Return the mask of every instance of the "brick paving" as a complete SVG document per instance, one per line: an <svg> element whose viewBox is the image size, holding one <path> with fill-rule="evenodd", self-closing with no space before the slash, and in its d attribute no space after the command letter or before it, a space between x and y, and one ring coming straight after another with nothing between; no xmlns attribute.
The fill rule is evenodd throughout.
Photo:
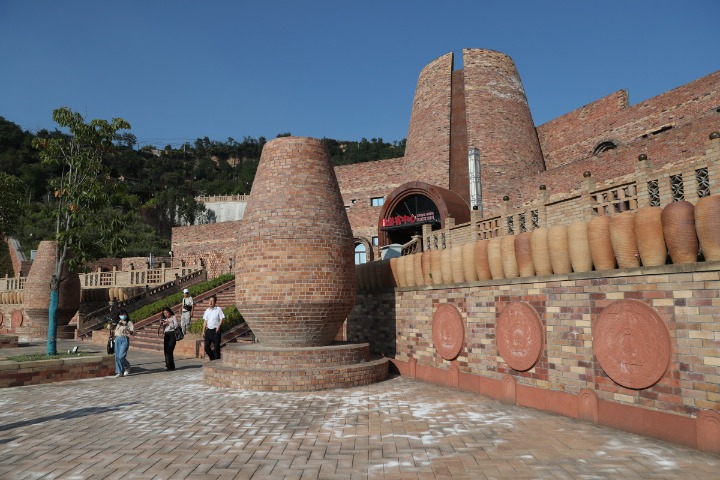
<svg viewBox="0 0 720 480"><path fill-rule="evenodd" d="M177 371L167 373L160 354L130 349L132 376L118 379L110 377L0 390L0 479L353 479L607 479L647 478L658 479L720 479L720 457L646 438L400 377L367 387L308 393L266 393L217 389L202 384L202 360L180 359ZM98 347L81 343L81 352ZM74 345L61 341L59 351ZM27 353L33 348L17 349Z"/></svg>

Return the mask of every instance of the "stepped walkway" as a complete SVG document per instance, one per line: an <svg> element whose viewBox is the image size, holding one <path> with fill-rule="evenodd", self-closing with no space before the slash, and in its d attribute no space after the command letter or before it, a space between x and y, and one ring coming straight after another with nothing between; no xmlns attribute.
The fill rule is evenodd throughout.
<svg viewBox="0 0 720 480"><path fill-rule="evenodd" d="M133 373L128 377L112 377L3 389L0 402L0 478L18 480L44 478L67 479L186 479L209 480L234 479L575 479L718 479L720 457L691 449L489 399L477 395L398 377L366 387L307 393L274 393L219 389L202 384L202 359L181 359L175 372L164 372L163 355L130 347L129 355ZM14 349L19 352L44 351L44 344ZM58 350L70 349L75 342L60 340ZM81 350L98 347L84 343Z"/></svg>

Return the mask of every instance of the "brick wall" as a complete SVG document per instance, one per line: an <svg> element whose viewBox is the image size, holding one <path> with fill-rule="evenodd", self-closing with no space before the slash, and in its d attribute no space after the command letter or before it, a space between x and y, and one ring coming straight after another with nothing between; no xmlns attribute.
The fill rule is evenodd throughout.
<svg viewBox="0 0 720 480"><path fill-rule="evenodd" d="M198 265L202 262L208 271L208 278L214 278L224 273L234 273L235 269L234 260L237 247L237 238L242 225L242 221L179 227L172 228L172 249L174 256L174 264L178 265L183 262L187 265Z"/></svg>
<svg viewBox="0 0 720 480"><path fill-rule="evenodd" d="M691 445L694 432L683 431L699 413L720 410L720 327L716 320L720 314L717 291L720 286L720 261L695 264L616 270L609 277L596 272L461 284L450 287L412 287L358 295L356 305L348 319L347 332L349 341L370 342L372 351L393 357L401 370L424 373L426 379L503 398L507 381L526 392L524 404L572 416L579 416L574 406L552 405L539 399L560 395L571 405L585 390L593 391L603 406L599 421L618 428L626 428L602 416L603 411L637 412L636 419L654 412L664 413L658 418L670 425L685 425L676 432L663 431L662 425L637 425L631 419L628 430ZM603 309L616 300L636 300L656 310L669 330L671 346L668 370L656 384L644 389L625 388L614 382L603 372L593 352L593 329ZM521 372L510 369L498 352L495 329L497 318L509 302L525 302L533 307L541 319L545 337L540 360L530 371ZM453 361L443 360L434 347L432 333L433 313L442 302L455 305L462 314L465 332L465 340L459 356Z"/></svg>

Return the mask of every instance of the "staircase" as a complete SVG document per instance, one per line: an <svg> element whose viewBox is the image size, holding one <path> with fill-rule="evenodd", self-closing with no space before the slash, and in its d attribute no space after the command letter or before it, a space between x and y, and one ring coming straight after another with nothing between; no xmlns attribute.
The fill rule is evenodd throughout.
<svg viewBox="0 0 720 480"><path fill-rule="evenodd" d="M157 335L161 315L159 313L135 323L136 332L131 341L131 347L146 350L163 351L163 335ZM209 306L209 297L214 294L218 297L216 305L224 309L235 303L235 279L226 283L193 298L195 306L193 321L202 319L202 314ZM221 347L230 342L245 342L249 343L253 341L252 333L245 322L223 333ZM181 304L171 307L179 321ZM202 352L202 346L199 351Z"/></svg>

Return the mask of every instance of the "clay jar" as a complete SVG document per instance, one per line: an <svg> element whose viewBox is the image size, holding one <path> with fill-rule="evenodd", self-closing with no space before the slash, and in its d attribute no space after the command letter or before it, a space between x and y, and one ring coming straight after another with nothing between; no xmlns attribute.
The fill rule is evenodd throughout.
<svg viewBox="0 0 720 480"><path fill-rule="evenodd" d="M431 257L432 251L426 251L422 253L421 260L421 269L423 276L423 281L424 285L428 286L433 285L432 277L431 272Z"/></svg>
<svg viewBox="0 0 720 480"><path fill-rule="evenodd" d="M537 276L548 275L553 273L551 264L547 238L548 234L548 228L539 228L532 231L531 236L531 250L534 268Z"/></svg>
<svg viewBox="0 0 720 480"><path fill-rule="evenodd" d="M413 259L415 280L415 286L424 286L425 284L422 268L422 252L418 252L412 255Z"/></svg>
<svg viewBox="0 0 720 480"><path fill-rule="evenodd" d="M462 245L463 271L466 282L473 282L478 280L475 262L475 243L467 243Z"/></svg>
<svg viewBox="0 0 720 480"><path fill-rule="evenodd" d="M699 246L696 230L694 215L694 207L690 202L684 201L670 203L664 207L661 216L661 221L663 230L663 234L672 262L676 264L693 263L697 261Z"/></svg>
<svg viewBox="0 0 720 480"><path fill-rule="evenodd" d="M261 343L270 347L312 347L330 345L355 302L354 258L354 240L329 154L321 140L295 137L282 137L265 144L238 238L236 285L236 305Z"/></svg>
<svg viewBox="0 0 720 480"><path fill-rule="evenodd" d="M453 283L464 283L465 281L463 266L462 245L457 245L450 248L451 254L451 264Z"/></svg>
<svg viewBox="0 0 720 480"><path fill-rule="evenodd" d="M572 268L574 272L587 272L591 271L593 267L588 238L588 223L584 221L573 222L567 229L569 252Z"/></svg>
<svg viewBox="0 0 720 480"><path fill-rule="evenodd" d="M515 236L510 235L501 238L501 252L504 278L517 278L519 275L515 249Z"/></svg>
<svg viewBox="0 0 720 480"><path fill-rule="evenodd" d="M442 260L441 261L442 254L442 250L431 250L430 263L431 267L432 285L443 285Z"/></svg>
<svg viewBox="0 0 720 480"><path fill-rule="evenodd" d="M398 287L399 285L398 262L399 258L398 257L394 257L390 259L390 266L392 278L392 286L394 287Z"/></svg>
<svg viewBox="0 0 720 480"><path fill-rule="evenodd" d="M640 266L640 262L635 233L635 213L628 211L611 216L610 229L610 233L613 250L615 253L616 260L619 268L632 268Z"/></svg>
<svg viewBox="0 0 720 480"><path fill-rule="evenodd" d="M488 258L488 240L480 240L475 243L475 266L478 280L488 280L492 279Z"/></svg>
<svg viewBox="0 0 720 480"><path fill-rule="evenodd" d="M696 203L694 212L697 235L700 243L705 260L710 261L715 261L720 260L720 195L712 195L701 199Z"/></svg>
<svg viewBox="0 0 720 480"><path fill-rule="evenodd" d="M667 248L665 244L663 233L661 217L662 213L662 208L655 206L651 207L643 207L638 210L635 215L635 233L638 251L643 266L659 266L666 264L667 254Z"/></svg>
<svg viewBox="0 0 720 480"><path fill-rule="evenodd" d="M441 250L440 263L442 275L443 284L449 284L453 283L452 267L451 258L451 248L446 248Z"/></svg>
<svg viewBox="0 0 720 480"><path fill-rule="evenodd" d="M491 273L492 279L503 279L504 278L503 262L501 252L501 238L493 238L488 241L487 249L489 269Z"/></svg>
<svg viewBox="0 0 720 480"><path fill-rule="evenodd" d="M535 272L532 255L531 244L531 232L524 232L519 234L515 238L515 252L519 275L521 277L535 276Z"/></svg>
<svg viewBox="0 0 720 480"><path fill-rule="evenodd" d="M591 256L596 271L604 270L615 269L616 265L615 257L610 236L610 225L611 217L604 215L600 215L592 218L588 224L588 240Z"/></svg>
<svg viewBox="0 0 720 480"><path fill-rule="evenodd" d="M572 269L569 252L569 248L567 232L567 226L563 225L554 225L549 228L547 239L553 273L558 274L570 273Z"/></svg>
<svg viewBox="0 0 720 480"><path fill-rule="evenodd" d="M414 255L412 254L410 255L406 255L403 263L405 270L405 276L406 286L411 287L416 286L415 279L415 268Z"/></svg>

